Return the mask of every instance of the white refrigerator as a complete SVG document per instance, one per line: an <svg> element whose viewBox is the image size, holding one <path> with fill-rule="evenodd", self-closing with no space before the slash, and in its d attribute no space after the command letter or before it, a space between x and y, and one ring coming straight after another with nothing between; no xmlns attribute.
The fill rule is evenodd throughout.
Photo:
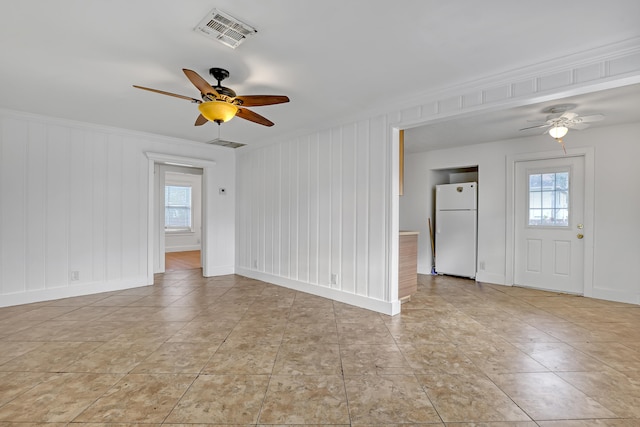
<svg viewBox="0 0 640 427"><path fill-rule="evenodd" d="M477 182L472 182L465 183L436 185L435 254L435 270L439 274L476 278L477 227Z"/></svg>

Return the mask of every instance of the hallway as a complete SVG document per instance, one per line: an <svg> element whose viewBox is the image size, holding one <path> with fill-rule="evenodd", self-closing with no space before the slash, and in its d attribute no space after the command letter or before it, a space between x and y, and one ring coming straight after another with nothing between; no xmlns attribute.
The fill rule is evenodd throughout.
<svg viewBox="0 0 640 427"><path fill-rule="evenodd" d="M201 268L201 252L197 250L195 251L171 252L165 252L165 271L167 272L172 271L197 269Z"/></svg>

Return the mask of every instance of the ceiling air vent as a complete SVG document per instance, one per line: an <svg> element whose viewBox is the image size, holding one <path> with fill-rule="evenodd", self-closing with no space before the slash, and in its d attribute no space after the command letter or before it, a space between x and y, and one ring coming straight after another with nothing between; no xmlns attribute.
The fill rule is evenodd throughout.
<svg viewBox="0 0 640 427"><path fill-rule="evenodd" d="M258 32L255 28L217 9L213 9L194 29L194 31L205 36L216 40L234 49L246 40L250 36Z"/></svg>
<svg viewBox="0 0 640 427"><path fill-rule="evenodd" d="M231 148L237 148L247 145L241 143L233 142L225 140L218 138L215 139L210 141L207 141L207 144L209 144L221 146Z"/></svg>

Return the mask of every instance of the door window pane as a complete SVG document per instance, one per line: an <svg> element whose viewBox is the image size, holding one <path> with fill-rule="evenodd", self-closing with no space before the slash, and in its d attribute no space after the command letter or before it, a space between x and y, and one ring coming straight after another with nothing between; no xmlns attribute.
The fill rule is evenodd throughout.
<svg viewBox="0 0 640 427"><path fill-rule="evenodd" d="M530 202L529 200L529 205L530 209L541 209L542 207L542 193L538 191L534 192L530 192L529 196Z"/></svg>
<svg viewBox="0 0 640 427"><path fill-rule="evenodd" d="M569 171L564 172L542 173L529 173L529 187L528 226L543 226L566 227L569 225Z"/></svg>

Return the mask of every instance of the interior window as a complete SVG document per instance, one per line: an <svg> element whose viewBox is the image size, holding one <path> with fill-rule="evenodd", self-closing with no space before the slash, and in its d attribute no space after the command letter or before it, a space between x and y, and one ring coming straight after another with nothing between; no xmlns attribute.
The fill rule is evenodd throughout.
<svg viewBox="0 0 640 427"><path fill-rule="evenodd" d="M165 188L165 231L191 231L192 225L192 190L190 186L167 185Z"/></svg>
<svg viewBox="0 0 640 427"><path fill-rule="evenodd" d="M556 171L558 172L529 173L528 222L528 226L542 226L565 227L569 227L569 171Z"/></svg>

